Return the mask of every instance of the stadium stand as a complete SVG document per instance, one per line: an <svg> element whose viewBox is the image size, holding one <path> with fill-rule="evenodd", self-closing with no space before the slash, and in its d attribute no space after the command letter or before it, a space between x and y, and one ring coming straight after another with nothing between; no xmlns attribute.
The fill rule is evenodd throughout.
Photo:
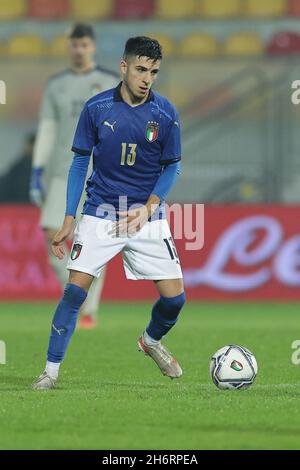
<svg viewBox="0 0 300 470"><path fill-rule="evenodd" d="M33 35L27 34L17 34L9 41L7 49L9 56L18 57L37 57L42 56L45 52L45 44L43 40L39 36L32 34Z"/></svg>
<svg viewBox="0 0 300 470"><path fill-rule="evenodd" d="M239 32L241 33L232 33L227 39L224 44L223 49L224 54L228 56L258 56L264 54L264 45L262 41L256 33Z"/></svg>
<svg viewBox="0 0 300 470"><path fill-rule="evenodd" d="M281 55L300 54L300 34L293 32L279 32L272 37L266 49L267 54L273 56Z"/></svg>
<svg viewBox="0 0 300 470"><path fill-rule="evenodd" d="M81 0L70 0L70 12L71 16L75 19L82 20L89 20L104 19L112 16L113 10L113 2L110 0L97 0L85 2Z"/></svg>
<svg viewBox="0 0 300 470"><path fill-rule="evenodd" d="M149 32L151 33L146 33L146 35L152 38L156 38L160 43L162 47L163 51L164 57L169 57L173 55L174 55L176 49L175 46L174 42L171 36L163 34L157 33L153 33Z"/></svg>
<svg viewBox="0 0 300 470"><path fill-rule="evenodd" d="M289 15L294 16L300 16L300 1L298 0L289 0L289 2L288 11Z"/></svg>
<svg viewBox="0 0 300 470"><path fill-rule="evenodd" d="M1 0L0 15L0 20L11 20L18 19L25 16L27 11L27 4L26 0Z"/></svg>
<svg viewBox="0 0 300 470"><path fill-rule="evenodd" d="M219 19L241 16L241 10L242 12L240 0L225 0L213 2L210 0L203 0L197 4L197 12L200 16L204 18Z"/></svg>
<svg viewBox="0 0 300 470"><path fill-rule="evenodd" d="M270 18L284 16L287 14L287 0L246 0L243 3L243 8L244 16L262 18Z"/></svg>
<svg viewBox="0 0 300 470"><path fill-rule="evenodd" d="M157 18L167 20L171 19L176 20L192 18L223 20L227 18L284 18L290 16L300 16L300 0L225 0L219 1L201 0L90 0L85 2L81 0L1 0L0 20L13 20L23 18L32 18L48 20L59 19L74 19L90 20L111 18L120 19L140 19Z"/></svg>
<svg viewBox="0 0 300 470"><path fill-rule="evenodd" d="M190 18L194 17L196 10L196 0L184 0L186 1L178 0L157 0L156 5L156 9L155 13L158 18L165 19L179 19Z"/></svg>
<svg viewBox="0 0 300 470"><path fill-rule="evenodd" d="M154 0L115 0L114 9L114 18L119 19L143 19L151 17L154 13L154 7L155 5Z"/></svg>
<svg viewBox="0 0 300 470"><path fill-rule="evenodd" d="M201 57L216 56L219 52L219 46L217 41L215 37L209 34L201 33L192 33L194 34L187 35L182 41L180 45L180 52L182 56L189 57Z"/></svg>
<svg viewBox="0 0 300 470"><path fill-rule="evenodd" d="M287 17L300 16L300 0L222 0L222 2L213 2L209 0L145 0L95 0L87 2L80 0L1 0L0 21L18 21L23 17L53 21L54 19L87 21L99 19L136 20L147 19L176 20L196 18L203 22L207 20L215 20L214 29L200 32L187 27L184 35L179 37L170 33L166 34L163 27L159 27L157 33L149 35L155 36L161 41L166 57L181 55L181 57L212 57L217 55L232 56L259 56L266 52L270 55L294 54L299 53L299 36L297 30L285 28L272 28L267 37L262 40L259 27L256 33L243 30L243 23L236 33L236 28L229 30L225 21L233 18L237 21L246 17L258 22L259 26L263 18L269 19L282 17L286 22ZM0 36L3 44L0 49L1 56L39 56L43 54L52 57L64 57L66 53L66 44L65 37L58 31L52 36L43 37L40 29L20 37L21 33L11 37ZM102 48L106 54L115 52L111 39L104 37L100 43L100 53ZM222 34L218 33L223 24L226 28ZM113 38L113 44L117 43L117 38ZM120 35L120 41L126 40ZM50 40L47 46L43 43ZM19 29L15 28L13 34Z"/></svg>
<svg viewBox="0 0 300 470"><path fill-rule="evenodd" d="M57 36L50 44L48 50L49 55L56 57L65 57L67 54L67 43L66 36Z"/></svg>
<svg viewBox="0 0 300 470"><path fill-rule="evenodd" d="M50 20L51 19L61 19L69 17L69 0L28 0L28 16L34 18Z"/></svg>

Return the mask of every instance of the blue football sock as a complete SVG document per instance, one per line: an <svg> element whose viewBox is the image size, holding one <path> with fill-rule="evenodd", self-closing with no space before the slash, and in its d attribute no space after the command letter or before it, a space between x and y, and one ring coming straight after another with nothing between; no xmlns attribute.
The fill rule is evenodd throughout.
<svg viewBox="0 0 300 470"><path fill-rule="evenodd" d="M73 284L67 284L65 288L63 297L58 305L52 321L52 326L47 356L48 361L56 363L60 363L64 358L68 344L75 329L77 319L80 308L87 296L87 292L78 286Z"/></svg>
<svg viewBox="0 0 300 470"><path fill-rule="evenodd" d="M184 304L185 300L185 292L177 296L173 297L168 297L160 296L160 298L154 305L152 311L152 317L150 322L146 329L146 331L150 337L156 340L160 340L177 322L180 311Z"/></svg>

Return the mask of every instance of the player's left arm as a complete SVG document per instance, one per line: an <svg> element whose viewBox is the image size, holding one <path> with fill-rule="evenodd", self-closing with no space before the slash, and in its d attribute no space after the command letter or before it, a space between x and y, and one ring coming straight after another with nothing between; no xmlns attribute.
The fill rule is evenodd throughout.
<svg viewBox="0 0 300 470"><path fill-rule="evenodd" d="M170 191L175 184L180 173L181 167L181 138L179 114L173 106L173 118L170 123L164 139L162 143L162 152L160 162L163 168L162 172L159 177L152 191L152 195L156 195L159 199L159 203L165 200ZM151 201L147 201L147 207L149 202L151 203ZM153 206L154 211L157 209Z"/></svg>
<svg viewBox="0 0 300 470"><path fill-rule="evenodd" d="M175 183L180 173L180 162L174 162L176 163L171 163L165 167L158 179L154 188L146 204L140 207L128 211L118 212L120 219L114 226L111 232L112 234L115 230L118 234L125 232L132 234L140 230L143 226L152 216L161 203L166 197Z"/></svg>

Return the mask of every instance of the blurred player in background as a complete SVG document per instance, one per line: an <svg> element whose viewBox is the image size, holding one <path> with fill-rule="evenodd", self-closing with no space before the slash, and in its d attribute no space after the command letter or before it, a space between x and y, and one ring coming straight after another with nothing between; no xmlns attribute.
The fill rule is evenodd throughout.
<svg viewBox="0 0 300 470"><path fill-rule="evenodd" d="M159 296L152 309L151 320L138 341L139 349L154 360L163 374L173 379L182 376L182 369L170 352L161 344L161 340L176 323L185 300L184 288L180 263L165 214L164 200L176 180L180 170L181 151L179 115L174 106L167 99L151 89L159 71L162 55L161 47L157 40L146 37L135 37L127 41L120 65L123 81L115 88L101 93L87 101L81 114L72 147L74 155L68 178L67 203L64 222L52 241L53 252L60 260L65 256L64 241L72 234L74 219L83 189L91 153L93 149L93 173L88 182L87 196L82 217L76 227L73 248L67 265L70 272L69 281L53 318L46 366L45 370L33 385L34 389L50 389L55 386L60 366L75 328L79 309L86 297L94 278L100 275L105 265L118 253L122 252L126 276L130 279L148 279L155 283Z"/></svg>
<svg viewBox="0 0 300 470"><path fill-rule="evenodd" d="M35 133L29 132L25 137L23 146L20 153L13 164L9 169L5 175L0 178L0 202L4 203L8 202L17 204L23 203L27 204L30 203L29 195L33 150L35 139ZM15 183L12 185L12 180Z"/></svg>
<svg viewBox="0 0 300 470"><path fill-rule="evenodd" d="M31 201L37 206L42 208L41 225L45 234L48 246L50 262L63 288L68 281L67 261L60 262L53 254L51 250L51 241L57 231L61 226L65 213L66 187L68 172L71 162L70 148L80 113L84 104L89 98L98 93L116 86L118 79L118 75L95 64L94 59L96 48L94 30L89 24L76 24L68 35L71 67L50 78L43 98L36 142L34 149L30 194ZM96 314L102 289L104 274L93 283L86 301L81 310L82 315L79 324L80 328L91 328L96 326ZM80 211L84 200L83 196Z"/></svg>

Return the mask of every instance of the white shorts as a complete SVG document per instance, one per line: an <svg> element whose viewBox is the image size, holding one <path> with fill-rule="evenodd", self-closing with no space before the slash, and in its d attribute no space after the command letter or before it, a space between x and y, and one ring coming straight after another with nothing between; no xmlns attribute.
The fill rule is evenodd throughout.
<svg viewBox="0 0 300 470"><path fill-rule="evenodd" d="M42 228L46 229L50 229L59 230L63 223L65 215L66 205L67 181L68 180L64 178L54 177L50 179L46 194L46 198L41 211L41 224ZM83 206L86 197L86 193L84 190L79 204L77 213L81 214Z"/></svg>
<svg viewBox="0 0 300 470"><path fill-rule="evenodd" d="M87 273L95 277L99 277L103 268L118 253L122 252L124 269L127 279L131 279L135 280L142 279L157 280L182 278L182 271L176 250L169 227L167 220L163 219L146 223L139 232L132 236L113 237L107 233L112 226L112 221L98 218L84 214L75 229L73 245L67 267L68 269Z"/></svg>

